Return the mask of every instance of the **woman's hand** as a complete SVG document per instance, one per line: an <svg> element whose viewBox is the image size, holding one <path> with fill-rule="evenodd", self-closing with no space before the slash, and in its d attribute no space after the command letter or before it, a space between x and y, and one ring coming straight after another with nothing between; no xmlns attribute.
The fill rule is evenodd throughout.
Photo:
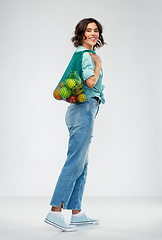
<svg viewBox="0 0 162 240"><path fill-rule="evenodd" d="M89 53L93 60L95 65L94 71L94 75L87 79L86 82L87 86L91 88L93 88L98 80L102 65L101 59L100 58L97 54L91 53Z"/></svg>
<svg viewBox="0 0 162 240"><path fill-rule="evenodd" d="M102 65L101 59L100 59L99 55L98 55L94 53L89 53L93 60L95 65Z"/></svg>

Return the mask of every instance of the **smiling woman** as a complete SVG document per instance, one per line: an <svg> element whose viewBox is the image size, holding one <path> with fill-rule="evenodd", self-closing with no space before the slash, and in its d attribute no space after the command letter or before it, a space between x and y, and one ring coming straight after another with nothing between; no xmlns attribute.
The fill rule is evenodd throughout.
<svg viewBox="0 0 162 240"><path fill-rule="evenodd" d="M102 84L103 71L102 73L102 63L100 57L95 53L94 49L101 47L105 44L102 35L102 25L96 20L91 18L80 20L75 29L75 35L72 39L72 41L77 48L74 54L79 56L81 54L81 62L79 58L75 58L75 62L78 63L81 69L81 79L85 89L85 93L86 97L85 101L78 104L71 103L66 112L65 118L67 127L69 132L69 138L67 158L63 167L55 188L50 204L52 206L50 211L45 220L45 222L61 229L64 231L76 231L77 229L75 225L95 224L99 223L97 218L90 218L86 213L82 211L81 206L84 189L86 181L88 162L88 153L93 131L94 122L99 110L99 106L102 101L103 105L105 101L103 91L104 87ZM62 208L72 210L71 224L67 224L61 213ZM72 84L74 83L73 79L69 79L68 84ZM74 91L75 89L75 83L74 85Z"/></svg>
<svg viewBox="0 0 162 240"><path fill-rule="evenodd" d="M99 31L97 26L96 23L92 22L94 23L89 23L87 26L86 30L84 34L84 38L82 46L88 49L93 50L93 46L97 43L99 36Z"/></svg>
<svg viewBox="0 0 162 240"><path fill-rule="evenodd" d="M97 32L97 42L96 39L94 40L93 47L92 49L94 50L101 47L105 44L102 34L103 30L102 26L96 19L92 18L87 18L82 20L76 25L75 31L75 35L71 38L72 42L74 42L74 46L77 47L83 44L83 42L86 38L87 37L86 34L88 35L88 33L92 33L92 31L94 31L96 35ZM91 46L92 48L92 43Z"/></svg>

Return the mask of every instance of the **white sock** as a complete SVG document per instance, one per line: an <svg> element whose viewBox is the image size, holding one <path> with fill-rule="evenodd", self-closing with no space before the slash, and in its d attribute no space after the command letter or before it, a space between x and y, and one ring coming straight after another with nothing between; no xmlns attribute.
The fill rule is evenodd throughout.
<svg viewBox="0 0 162 240"><path fill-rule="evenodd" d="M75 214L72 215L78 217L79 217L83 214L82 209L79 213Z"/></svg>
<svg viewBox="0 0 162 240"><path fill-rule="evenodd" d="M62 212L50 211L51 214L55 217L60 217L62 214Z"/></svg>

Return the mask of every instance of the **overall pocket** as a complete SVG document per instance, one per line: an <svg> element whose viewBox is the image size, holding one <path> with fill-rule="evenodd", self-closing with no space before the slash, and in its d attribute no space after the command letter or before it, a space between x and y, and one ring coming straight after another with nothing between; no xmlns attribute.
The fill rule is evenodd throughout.
<svg viewBox="0 0 162 240"><path fill-rule="evenodd" d="M81 105L71 104L68 108L66 112L65 119L67 126L71 127L72 126L77 125L79 122L82 110L82 106Z"/></svg>

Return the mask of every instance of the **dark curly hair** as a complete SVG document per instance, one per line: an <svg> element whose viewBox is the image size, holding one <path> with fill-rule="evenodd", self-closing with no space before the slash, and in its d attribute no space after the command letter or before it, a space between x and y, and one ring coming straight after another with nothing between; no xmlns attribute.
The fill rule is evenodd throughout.
<svg viewBox="0 0 162 240"><path fill-rule="evenodd" d="M75 47L77 47L81 45L82 45L83 41L84 38L82 37L85 37L84 33L85 33L87 26L89 23L93 23L93 22L97 25L99 32L99 38L97 42L94 46L93 49L99 48L105 45L106 43L104 41L102 34L103 30L102 26L96 19L92 18L84 18L86 19L82 19L76 26L74 34L75 34L71 39L71 40L74 44Z"/></svg>

